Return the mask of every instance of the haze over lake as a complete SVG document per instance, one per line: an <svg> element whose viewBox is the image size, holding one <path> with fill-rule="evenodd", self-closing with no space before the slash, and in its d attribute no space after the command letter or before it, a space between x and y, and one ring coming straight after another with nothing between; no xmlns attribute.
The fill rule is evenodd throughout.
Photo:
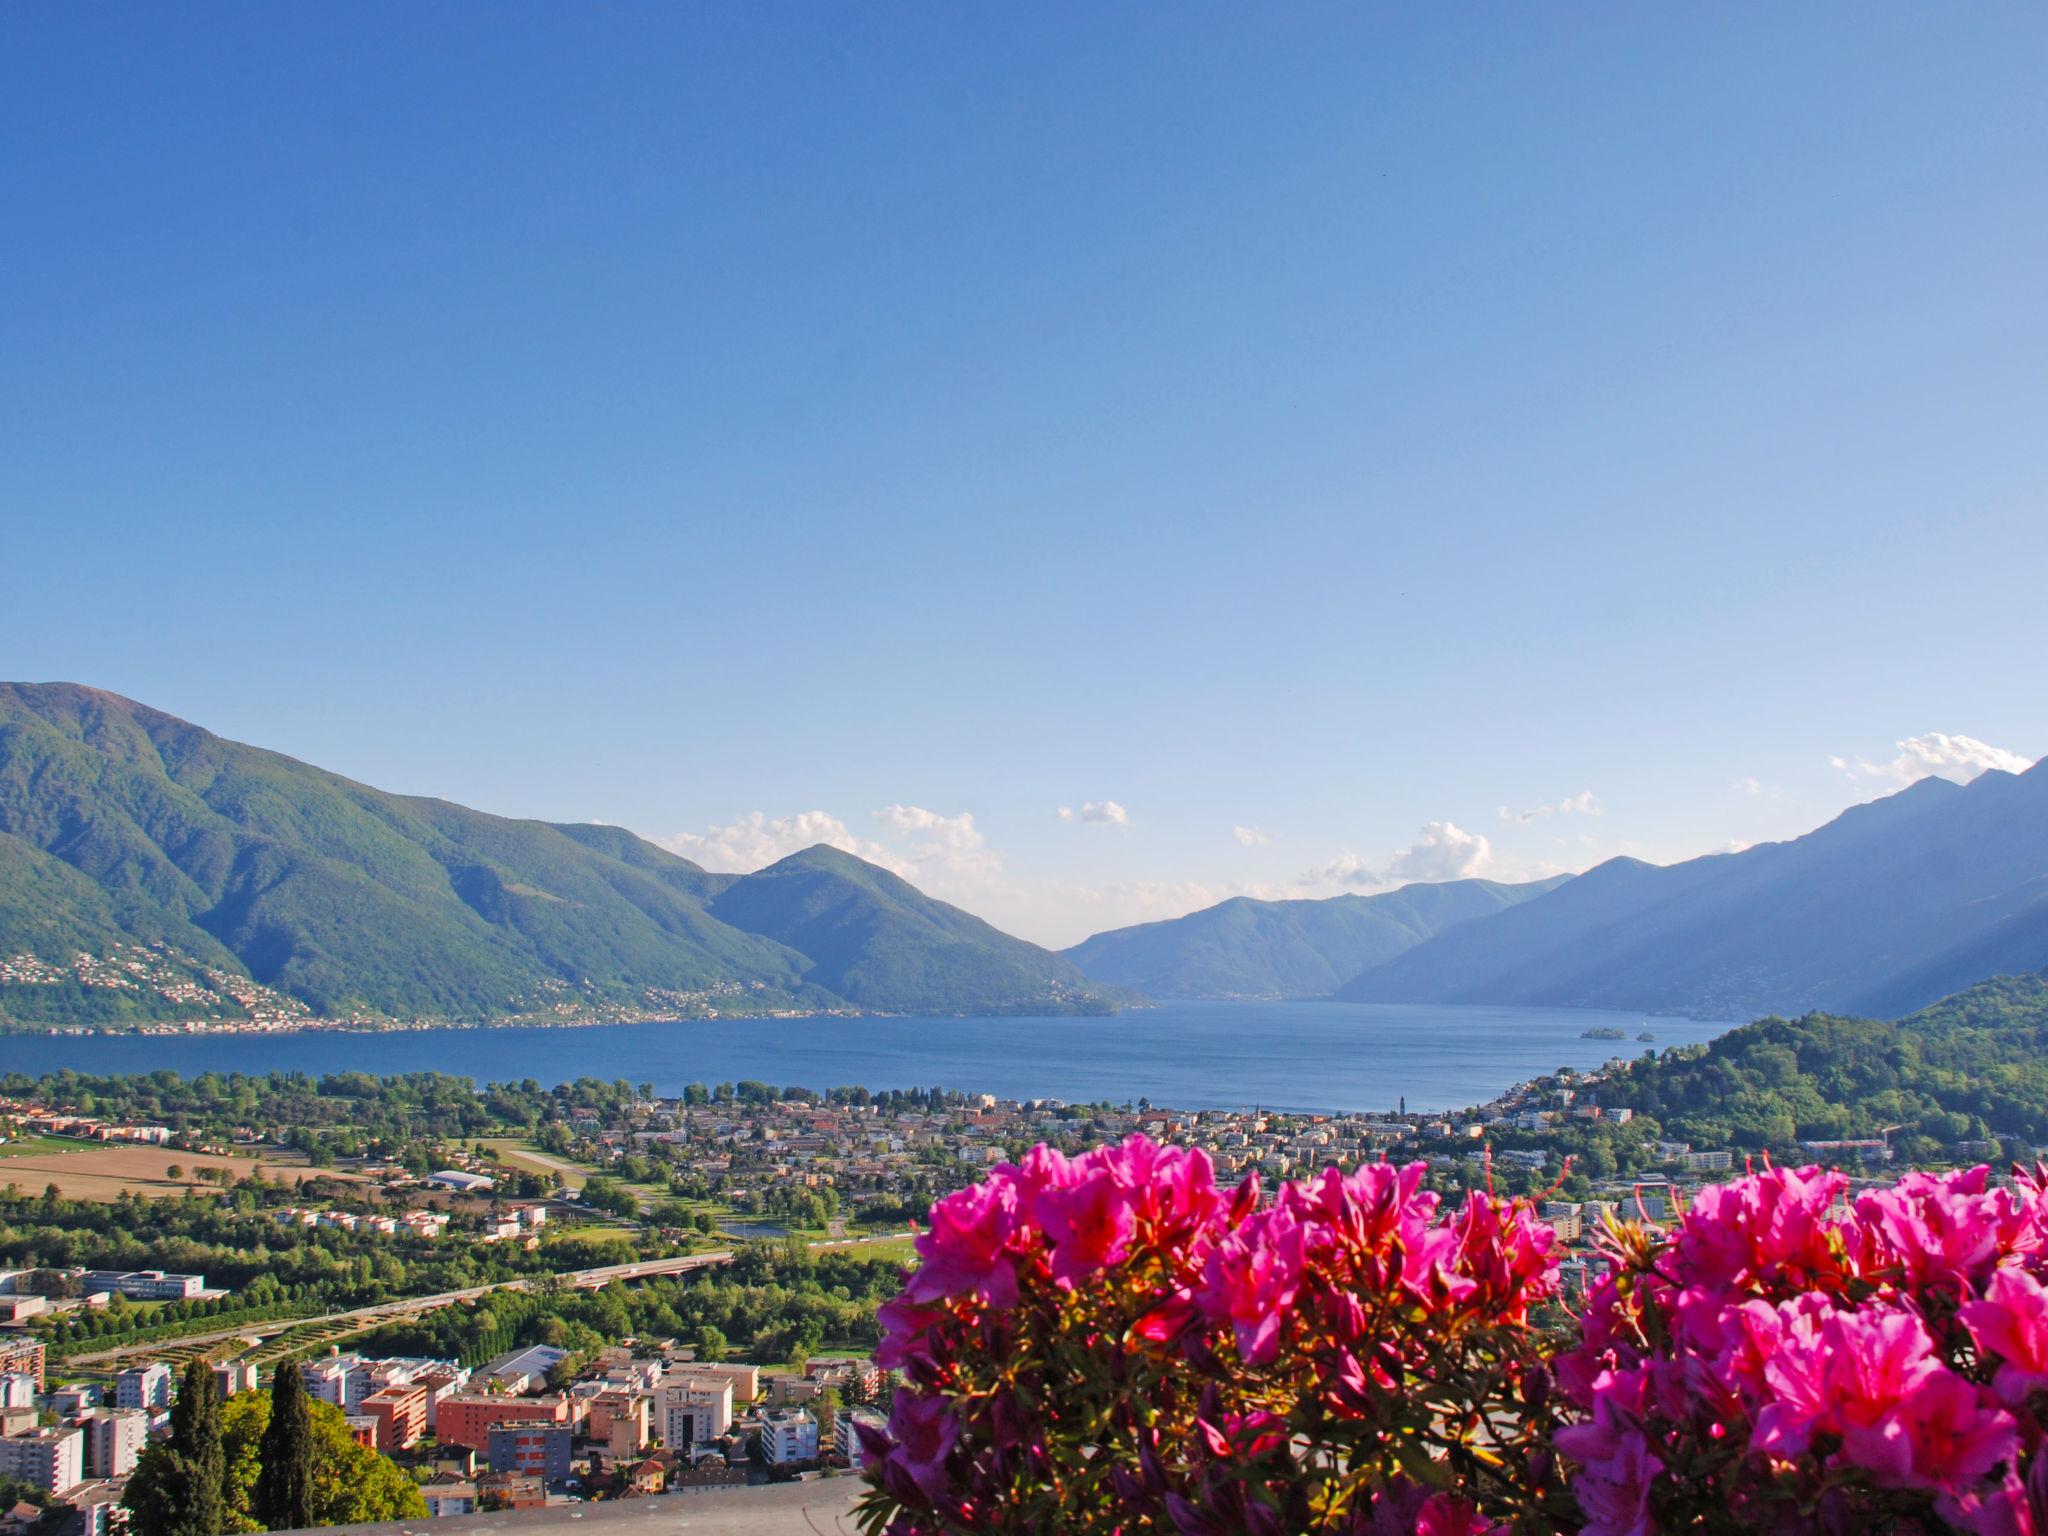
<svg viewBox="0 0 2048 1536"><path fill-rule="evenodd" d="M688 1084L756 1079L781 1086L945 1087L1015 1098L1137 1100L1180 1108L1262 1106L1287 1110L1392 1110L1404 1097L1410 1110L1454 1109L1486 1101L1513 1084L1563 1066L1590 1068L1614 1056L1711 1040L1733 1023L1586 1010L1311 1002L1183 1002L1108 1017L736 1019L572 1028L433 1029L368 1035L336 1032L197 1036L13 1036L4 1045L6 1070L36 1074L70 1067L83 1072L378 1072L441 1071L487 1080L534 1079L549 1085L583 1076L651 1083L665 1095ZM1586 1039L1584 1030L1622 1028L1626 1040ZM1635 1040L1645 1029L1657 1038L1652 1046Z"/></svg>

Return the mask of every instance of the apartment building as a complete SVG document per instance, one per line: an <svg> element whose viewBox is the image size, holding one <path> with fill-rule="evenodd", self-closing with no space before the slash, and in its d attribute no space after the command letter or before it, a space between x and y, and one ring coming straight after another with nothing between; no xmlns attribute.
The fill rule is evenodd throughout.
<svg viewBox="0 0 2048 1536"><path fill-rule="evenodd" d="M816 1460L819 1455L819 1423L807 1409L772 1411L762 1417L760 1444L764 1458L772 1465L783 1465Z"/></svg>
<svg viewBox="0 0 2048 1536"><path fill-rule="evenodd" d="M0 1439L0 1476L20 1479L56 1496L64 1493L83 1481L83 1435L76 1427L40 1427Z"/></svg>

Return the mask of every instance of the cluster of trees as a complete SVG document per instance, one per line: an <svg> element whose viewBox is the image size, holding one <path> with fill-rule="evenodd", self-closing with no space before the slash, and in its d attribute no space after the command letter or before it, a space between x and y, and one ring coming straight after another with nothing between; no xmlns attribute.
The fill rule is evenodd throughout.
<svg viewBox="0 0 2048 1536"><path fill-rule="evenodd" d="M1813 1014L1794 1020L1771 1017L1733 1030L1704 1046L1668 1050L1610 1074L1594 1095L1601 1107L1633 1110L1630 1122L1573 1120L1540 1133L1503 1132L1490 1137L1496 1150L1540 1147L1573 1163L1560 1192L1577 1198L1595 1179L1642 1172L1659 1166L1658 1141L1800 1157L1798 1142L1885 1138L1896 1161L1917 1164L1978 1160L2033 1162L2035 1147L2048 1142L2048 979L2031 975L1992 980L1896 1022ZM1558 1178L1554 1169L1524 1173L1495 1163L1495 1185L1507 1192L1529 1192ZM1432 1170L1432 1180L1455 1188L1481 1176L1460 1164Z"/></svg>
<svg viewBox="0 0 2048 1536"><path fill-rule="evenodd" d="M544 1286L529 1292L498 1292L470 1308L449 1308L366 1335L356 1346L368 1352L431 1355L479 1363L512 1348L541 1343L586 1354L627 1338L673 1338L758 1361L805 1358L826 1346L869 1349L878 1341L874 1309L900 1289L901 1271L894 1261L807 1249L801 1242L744 1244L729 1266L592 1292Z"/></svg>
<svg viewBox="0 0 2048 1536"><path fill-rule="evenodd" d="M1700 1145L1744 1149L1783 1148L1797 1141L1867 1138L1889 1133L1896 1156L1915 1162L1953 1155L1957 1143L1997 1144L2008 1155L2030 1156L2030 1146L2048 1140L2048 979L2028 976L1990 981L1896 1023L1813 1014L1797 1020L1771 1018L1737 1029L1704 1047L1640 1062L1601 1095L1601 1103L1633 1107L1658 1120L1668 1136Z"/></svg>
<svg viewBox="0 0 2048 1536"><path fill-rule="evenodd" d="M269 1392L242 1393L223 1404L211 1368L202 1360L193 1360L185 1370L173 1409L170 1435L145 1449L123 1498L135 1536L206 1536L424 1517L427 1509L416 1485L389 1459L356 1443L339 1408L310 1400L296 1364L280 1366Z"/></svg>

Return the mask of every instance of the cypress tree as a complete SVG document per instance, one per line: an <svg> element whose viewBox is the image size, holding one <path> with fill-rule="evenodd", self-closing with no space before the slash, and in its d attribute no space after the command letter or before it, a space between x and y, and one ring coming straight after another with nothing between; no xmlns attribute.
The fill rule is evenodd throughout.
<svg viewBox="0 0 2048 1536"><path fill-rule="evenodd" d="M276 1370L272 1383L270 1416L259 1447L260 1467L254 1491L252 1512L268 1531L301 1530L313 1525L313 1441L309 1401L297 1363L287 1361Z"/></svg>
<svg viewBox="0 0 2048 1536"><path fill-rule="evenodd" d="M172 1412L170 1436L145 1451L124 1496L137 1536L219 1536L226 1522L225 1463L219 1390L210 1366L197 1358L187 1365Z"/></svg>
<svg viewBox="0 0 2048 1536"><path fill-rule="evenodd" d="M187 1364L172 1414L172 1444L186 1463L179 1536L219 1536L226 1522L225 1484L225 1457L221 1416L222 1402L218 1384L209 1363L197 1357Z"/></svg>

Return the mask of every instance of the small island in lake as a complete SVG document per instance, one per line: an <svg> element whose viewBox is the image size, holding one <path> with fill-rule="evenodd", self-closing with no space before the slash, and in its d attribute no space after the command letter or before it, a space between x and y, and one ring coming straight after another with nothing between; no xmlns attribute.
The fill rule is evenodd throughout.
<svg viewBox="0 0 2048 1536"><path fill-rule="evenodd" d="M1590 1027L1582 1031L1580 1038L1594 1040L1627 1040L1627 1032L1620 1028L1608 1026Z"/></svg>

